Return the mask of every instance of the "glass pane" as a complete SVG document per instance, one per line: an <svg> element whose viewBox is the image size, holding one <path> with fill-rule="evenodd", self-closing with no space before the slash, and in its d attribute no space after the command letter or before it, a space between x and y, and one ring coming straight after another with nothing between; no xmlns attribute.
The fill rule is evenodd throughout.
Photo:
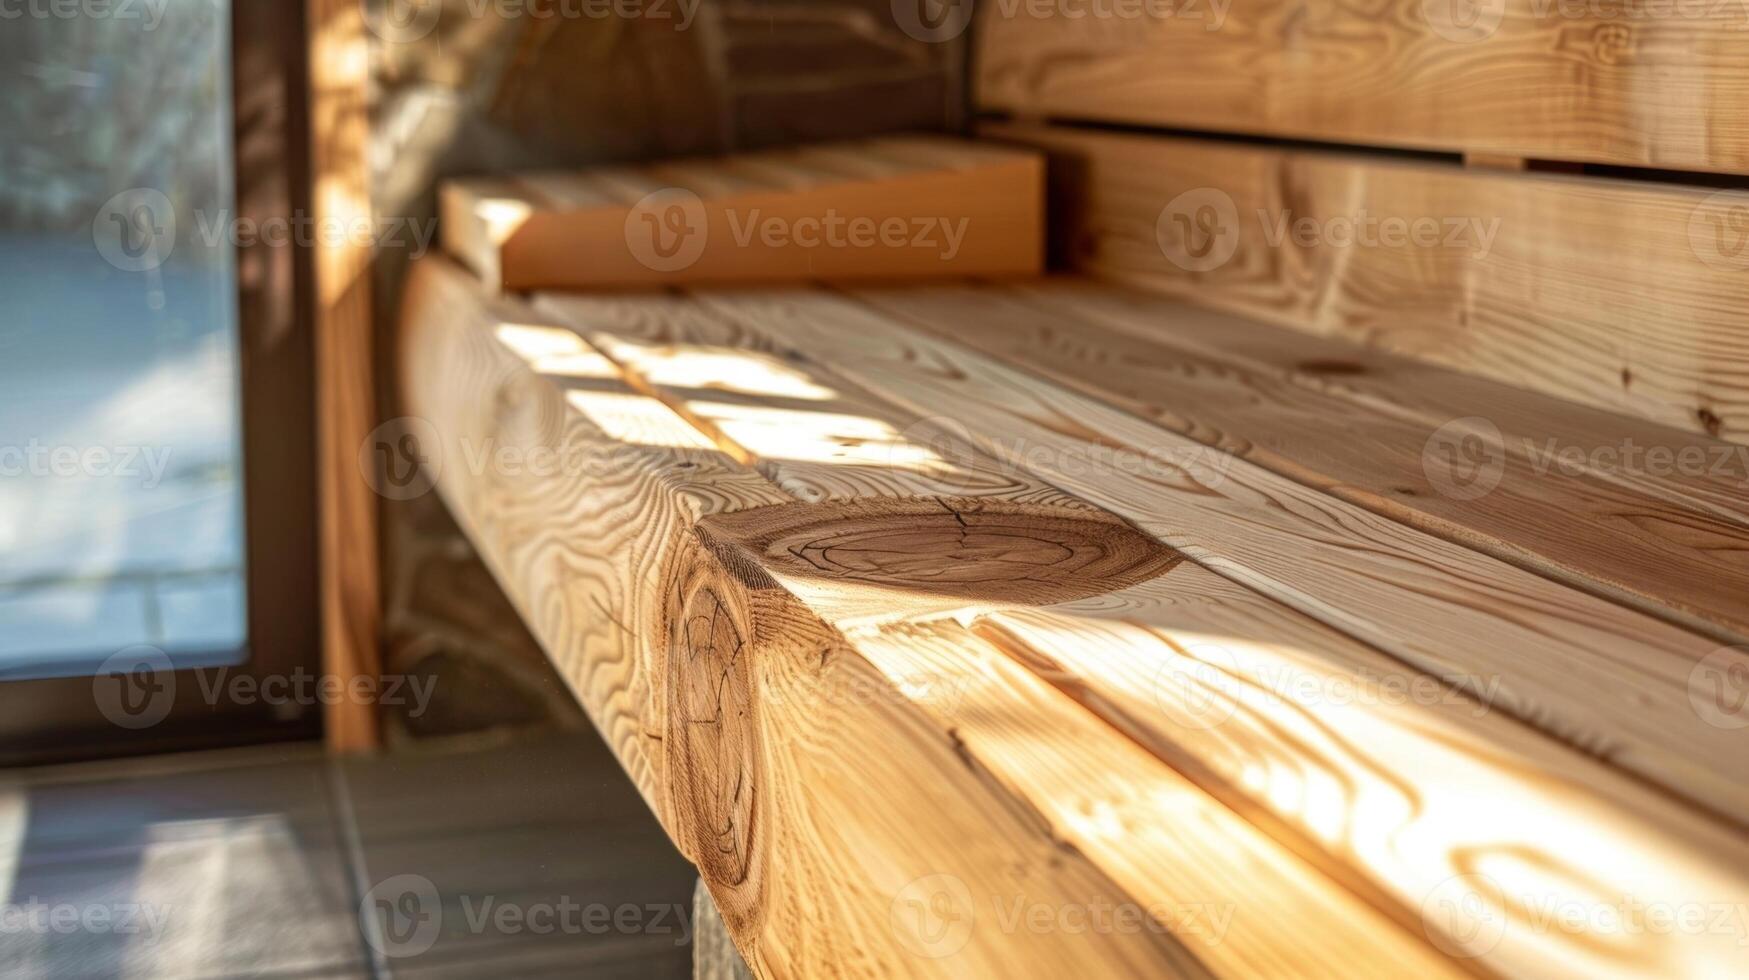
<svg viewBox="0 0 1749 980"><path fill-rule="evenodd" d="M0 21L0 316L0 680L82 674L124 648L145 644L168 652L179 666L239 662L245 641L236 286L229 223L233 205L229 5L223 0L156 0L137 4L25 4Z"/></svg>

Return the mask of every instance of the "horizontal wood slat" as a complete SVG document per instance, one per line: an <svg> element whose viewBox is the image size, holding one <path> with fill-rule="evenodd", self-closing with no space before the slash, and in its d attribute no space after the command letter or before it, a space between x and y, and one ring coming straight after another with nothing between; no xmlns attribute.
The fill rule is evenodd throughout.
<svg viewBox="0 0 1749 980"><path fill-rule="evenodd" d="M1492 685L1492 707L1735 820L1749 803L1749 759L1734 750L1740 735L1704 722L1691 705L1690 683L1697 666L1719 648L1716 642L1389 520L1082 395L1068 391L953 344L904 329L869 310L829 297L800 293L708 292L700 300L741 320L815 341L802 351L819 360L830 348L835 366L887 400L955 425L978 448L1131 521L1193 560L1457 686Z"/></svg>
<svg viewBox="0 0 1749 980"><path fill-rule="evenodd" d="M980 107L1026 114L1372 145L1702 171L1749 173L1749 9L1733 0L1673 0L1663 3L1551 0L1370 0L1364 4L1271 0L1237 4L1216 0L1164 3L1028 2L979 3L976 98Z"/></svg>
<svg viewBox="0 0 1749 980"><path fill-rule="evenodd" d="M1067 244L1069 262L1088 272L1205 305L1359 343L1626 415L1740 442L1749 441L1749 336L1742 311L1749 308L1749 191L1709 191L1594 179L1496 172L1248 145L1112 134L1030 125L991 125L986 135L1050 150L1059 240Z"/></svg>
<svg viewBox="0 0 1749 980"><path fill-rule="evenodd" d="M1749 643L1749 515L1719 516L1685 493L1681 476L1646 474L1655 492L1587 471L1569 472L1555 460L1578 451L1589 461L1611 446L1581 440L1575 405L1510 389L1473 393L1473 379L1127 289L1082 280L1036 285L855 290L856 297L908 321L1151 419L1157 424L1403 522L1717 636L1721 642ZM1616 447L1632 437L1642 452L1658 448L1676 460L1683 451L1739 488L1749 486L1749 448L1623 420L1631 431L1610 433ZM1447 432L1490 430L1499 434L1486 440L1471 484L1446 468ZM1493 422L1493 404L1515 399L1521 417ZM1332 388L1327 379L1348 380L1350 389Z"/></svg>

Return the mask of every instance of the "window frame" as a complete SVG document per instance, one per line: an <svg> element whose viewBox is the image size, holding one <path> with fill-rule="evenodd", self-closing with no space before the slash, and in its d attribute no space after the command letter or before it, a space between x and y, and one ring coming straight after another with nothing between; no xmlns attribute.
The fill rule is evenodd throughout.
<svg viewBox="0 0 1749 980"><path fill-rule="evenodd" d="M225 678L320 677L321 626L318 587L317 457L313 335L311 326L313 258L305 248L277 247L259 241L237 248L245 574L248 629L245 663L228 669ZM102 714L92 676L0 683L0 766L36 765L320 737L323 713L320 703L279 708L256 696L243 705L220 698L209 704L197 670L176 671L169 715L160 723L138 731L122 728ZM305 3L230 0L233 156L236 217L258 221L309 213L311 181Z"/></svg>

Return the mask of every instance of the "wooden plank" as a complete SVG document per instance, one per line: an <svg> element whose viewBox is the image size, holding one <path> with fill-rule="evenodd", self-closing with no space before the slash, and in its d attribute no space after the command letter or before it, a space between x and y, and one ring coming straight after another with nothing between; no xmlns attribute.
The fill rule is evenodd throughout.
<svg viewBox="0 0 1749 980"><path fill-rule="evenodd" d="M1376 410L1360 401L1295 382L1300 375L1368 376L1368 385L1398 403L1409 402L1402 389L1438 390L1445 379L1434 369L1400 380L1401 361L1379 355L1364 364L1350 345L1291 335L1284 351L1282 330L1139 293L1088 282L1059 282L1040 286L857 290L857 298L911 322L1143 416L1173 431L1432 534L1715 635L1721 643L1742 643L1749 632L1749 524L1718 517L1700 507L1646 494L1589 474L1540 469L1537 455L1560 428L1569 403L1543 398L1536 415L1547 420L1547 432L1501 432L1497 452L1480 460L1488 484L1461 485L1440 465L1441 427L1463 416L1420 419ZM1678 451L1649 430L1639 433L1642 447ZM1749 448L1719 444L1727 459L1749 462ZM1470 412L1491 412L1491 401L1475 400ZM1707 466L1722 456L1706 452ZM1703 440L1672 432L1681 441Z"/></svg>
<svg viewBox="0 0 1749 980"><path fill-rule="evenodd" d="M1105 594L1170 567L1129 527L954 440L952 433L867 394L817 360L773 347L758 334L677 297L616 298L551 294L539 297L538 310L570 325L624 366L634 386L651 392L801 500L860 505L858 515L891 514L901 526L874 534L838 509L757 511L706 518L713 536L746 541L780 585L833 625L897 684L920 678L954 694L951 704L926 700L969 752L1039 806L1058 834L1129 890L1191 918L1191 951L1214 972L1244 975L1310 959L1339 960L1341 943L1282 924L1295 908L1316 900L1382 932L1386 948L1403 949L1395 928L1349 895L1331 891L1319 875L1112 730L1085 726L1073 705L975 636L941 622L917 626L968 606L1029 607L1056 596ZM711 411L729 396L745 407L763 401L782 418L768 427L726 425ZM1199 856L1217 853L1246 864L1251 875L1272 884L1244 898ZM1090 829L1078 815L1109 812L1132 832L1118 837ZM1149 815L1155 799L1172 799L1180 817L1170 832ZM890 555L921 577L914 581L881 568L882 555ZM1264 936L1296 931L1292 954ZM949 559L941 570L924 571L933 560Z"/></svg>
<svg viewBox="0 0 1749 980"><path fill-rule="evenodd" d="M1715 642L1390 521L1125 413L898 325L864 308L823 294L701 293L700 300L752 327L775 332L810 357L829 351L842 371L889 401L960 425L963 439L1132 522L1198 562L1459 687L1493 687L1492 706L1563 741L1735 820L1744 812L1749 759L1732 749L1736 734L1703 722L1691 705L1689 683L1696 666L1718 648Z"/></svg>
<svg viewBox="0 0 1749 980"><path fill-rule="evenodd" d="M1742 249L1749 194L1536 174L1500 173L1268 147L1096 133L1047 127L993 126L987 134L1049 149L1064 222L1057 235L1073 245L1072 263L1088 272L1205 305L1324 335L1343 338L1614 412L1739 442L1749 440L1749 346L1740 311L1749 305L1749 250Z"/></svg>
<svg viewBox="0 0 1749 980"><path fill-rule="evenodd" d="M894 410L817 360L793 357L732 321L715 315L685 297L541 294L535 304L542 313L571 326L625 371L632 383L658 397L735 458L755 468L798 500L815 503L869 499L986 498L1091 511L1087 504L971 450L942 453L931 446L953 437L945 428Z"/></svg>
<svg viewBox="0 0 1749 980"><path fill-rule="evenodd" d="M1553 410L1548 397L1494 381L1337 341L1345 353L1333 359L1330 340L1295 331L1250 327L1246 319L1186 306L1172 319L1171 342L1212 357L1238 360L1310 390L1349 400L1383 414L1417 421L1439 428L1481 412L1500 429L1503 451L1530 460L1573 448L1579 451L1561 464L1561 472L1581 473L1694 512L1711 515L1737 525L1749 525L1749 498L1743 491L1749 476L1749 458L1743 446L1566 401ZM1159 338L1158 310L1168 301L1141 291L1124 290L1089 281L1082 286L1057 278L1050 289L1106 325L1151 340ZM1696 466L1648 468L1644 451L1666 446L1674 457L1705 461ZM1014 291L1041 302L1043 292L1021 284Z"/></svg>
<svg viewBox="0 0 1749 980"><path fill-rule="evenodd" d="M829 376L783 374L755 356L737 373L671 356L626 355L649 336L620 339L629 377L583 338L613 339L611 307L570 331L542 310L494 299L457 267L429 258L416 271L403 335L405 385L443 452L439 488L688 857L698 864L725 919L759 975L955 976L1091 969L1115 975L1235 975L1366 945L1369 972L1464 975L1416 933L1389 919L970 632L935 620L966 604L1045 605L1122 589L1176 567L1176 555L1110 515L1022 492L942 499L928 480L981 469L968 462L808 504L737 459L805 477L832 462L760 444L721 427L707 436L666 406L765 385L781 403L831 388ZM486 445L587 461L550 476L479 458ZM1127 928L1059 930L1055 917L1129 908ZM865 393L835 389L834 403L891 424L895 410ZM890 637L886 628L928 630L940 647ZM1116 836L1084 814L1115 813L1132 832ZM1232 855L1246 867L1242 878L1210 855ZM884 622L851 635L853 629L879 607ZM1053 921L1028 925L1038 908Z"/></svg>
<svg viewBox="0 0 1749 980"><path fill-rule="evenodd" d="M1566 4L1535 0L1502 0L1484 5L1398 0L1347 6L1276 0L1237 5L1212 3L1128 6L1129 16L1091 15L1084 4L981 4L975 98L981 107L1027 114L1318 140L1700 171L1749 172L1749 49L1742 42L1749 15L1738 3Z"/></svg>
<svg viewBox="0 0 1749 980"><path fill-rule="evenodd" d="M893 154L927 154L929 163L878 176L860 176L837 169L815 169L806 185L784 187L777 181L731 194L711 173L783 171L790 153L574 175L577 182L616 190L617 204L569 194L560 174L507 182L502 177L452 182L444 191L444 248L507 290L648 285L1037 274L1042 264L1042 164L1035 154L1009 149L956 150L946 141L911 139L896 144ZM690 171L692 179L676 186L667 179ZM866 154L872 143L853 148Z"/></svg>
<svg viewBox="0 0 1749 980"><path fill-rule="evenodd" d="M1169 918L1203 968L1218 976L1244 977L1314 975L1321 973L1396 975L1402 969L1429 969L1442 976L1468 976L1468 965L1433 952L1417 924L1403 929L1351 893L1334 887L1322 873L1204 794L1199 787L1112 727L1078 725L1078 705L957 623L906 624L856 635L856 645L885 670L905 676L941 677L963 694L942 716L972 753L994 761L990 768L1018 792L1041 802L1042 814L1065 845L1099 862L1134 895L1151 897L1141 904ZM1355 957L1357 939L1367 952L1364 963ZM1025 975L1045 975L1036 964Z"/></svg>
<svg viewBox="0 0 1749 980"><path fill-rule="evenodd" d="M1236 810L1412 929L1428 931L1446 950L1486 954L1488 968L1526 977L1576 970L1585 975L1633 975L1652 962L1677 974L1721 970L1741 956L1736 934L1724 929L1645 945L1633 960L1586 935L1551 936L1529 908L1697 902L1724 909L1749 893L1749 852L1741 838L1602 764L1572 751L1366 646L1194 565L1121 590L1046 609L960 590L953 618L1066 690ZM774 363L805 372L815 390L848 391L845 381L819 364L826 342L796 346L769 318L718 321L677 298L624 300L546 296L539 305L604 344L667 344L666 350L743 351L748 370L677 378L665 359L631 363L671 405L683 407L705 390L728 383L743 392ZM779 562L779 581L846 630L858 648L906 665L888 669L894 676L987 677L1005 669L980 659L938 619L919 628L917 601L882 590L874 602L848 601L807 579L787 580ZM1588 868L1585 884L1553 872L1555 883L1511 881L1509 893L1491 876L1469 874L1466 854L1493 851L1538 855L1548 868ZM1467 902L1500 928L1480 951L1426 918L1437 901ZM994 463L943 431L928 444L947 451L957 474L985 471ZM918 415L859 396L858 406L895 430L917 431ZM857 462L852 483L871 496L921 491L863 477ZM1031 752L1014 769L1036 778L1053 763ZM1082 793L1090 782L1134 776L1105 768L1075 777ZM962 738L978 737L965 709L952 717ZM1490 800L1489 820L1467 817L1476 799ZM1230 853L1233 842L1211 839L1200 851ZM1598 851L1621 855L1608 869L1595 868ZM1238 719L1206 718L1212 701ZM792 381L778 386L777 405L798 388ZM820 337L834 330L830 317L817 317ZM1097 859L1101 841L1076 842ZM1101 759L1125 758L1116 748L1099 750ZM1401 851L1380 842L1417 840ZM1044 799L1076 798L1058 789ZM1393 700L1419 686L1421 696Z"/></svg>
<svg viewBox="0 0 1749 980"><path fill-rule="evenodd" d="M336 678L377 677L381 671L381 588L378 549L378 499L358 469L359 450L376 427L374 336L370 287L371 248L347 243L314 247L315 308L313 322L316 372L319 568L323 673ZM369 40L362 7L347 0L317 0L308 7L310 38L310 112L314 219L319 227L353 228L373 222L369 185ZM325 708L324 721L327 742L335 751L365 751L380 744L380 728L374 704L353 698Z"/></svg>
<svg viewBox="0 0 1749 980"><path fill-rule="evenodd" d="M1192 563L1115 594L1049 608L973 611L959 621L1059 685L1252 821L1444 948L1505 976L1678 976L1729 973L1743 956L1741 927L1656 935L1637 923L1631 944L1612 937L1603 910L1613 907L1738 907L1749 894L1749 848L1741 836L1495 712L1470 694L1442 689L1428 676ZM1586 910L1591 924L1569 931L1548 928L1533 909ZM1535 874L1507 855L1535 855ZM1469 909L1453 921L1440 917L1447 908Z"/></svg>

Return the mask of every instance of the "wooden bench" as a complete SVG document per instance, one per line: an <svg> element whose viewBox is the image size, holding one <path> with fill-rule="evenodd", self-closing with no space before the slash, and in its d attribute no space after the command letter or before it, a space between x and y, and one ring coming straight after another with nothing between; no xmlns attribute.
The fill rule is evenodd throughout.
<svg viewBox="0 0 1749 980"><path fill-rule="evenodd" d="M1286 355L1260 327L1086 281L913 289L497 298L447 260L426 259L412 283L401 348L410 411L435 427L444 495L686 855L699 865L744 951L764 975L1068 970L1256 975L1336 962L1355 972L1466 971L1466 952L1503 974L1657 968L1692 974L1742 960L1729 931L1622 937L1618 946L1563 932L1522 902L1734 907L1748 895L1743 734L1697 712L1695 674L1741 628L1746 526L1686 494L1686 481L1536 473L1510 448L1493 493L1465 502L1441 495L1421 457L1442 400L1477 396L1472 379L1305 337ZM1593 412L1516 391L1510 404L1577 446L1597 436ZM1124 907L1156 916L1166 928L1068 932L1062 912Z"/></svg>
<svg viewBox="0 0 1749 980"><path fill-rule="evenodd" d="M1176 20L1127 36L981 7L979 103L1025 119L984 125L985 138L1050 154L1054 256L1071 274L1028 281L499 295L504 269L429 257L416 267L402 321L400 379L441 493L714 898L739 948L760 976L1724 976L1749 974L1749 257L1749 193L1626 167L1744 172L1742 52L1697 21L1547 15L1526 0L1506 0L1501 18L1440 24L1393 0L1378 17L1268 3L1212 33ZM590 204L623 207L671 184L711 197L817 184L826 158L807 150L779 163L726 170L682 164L585 183ZM1441 243L1352 240L1366 216L1438 223Z"/></svg>

